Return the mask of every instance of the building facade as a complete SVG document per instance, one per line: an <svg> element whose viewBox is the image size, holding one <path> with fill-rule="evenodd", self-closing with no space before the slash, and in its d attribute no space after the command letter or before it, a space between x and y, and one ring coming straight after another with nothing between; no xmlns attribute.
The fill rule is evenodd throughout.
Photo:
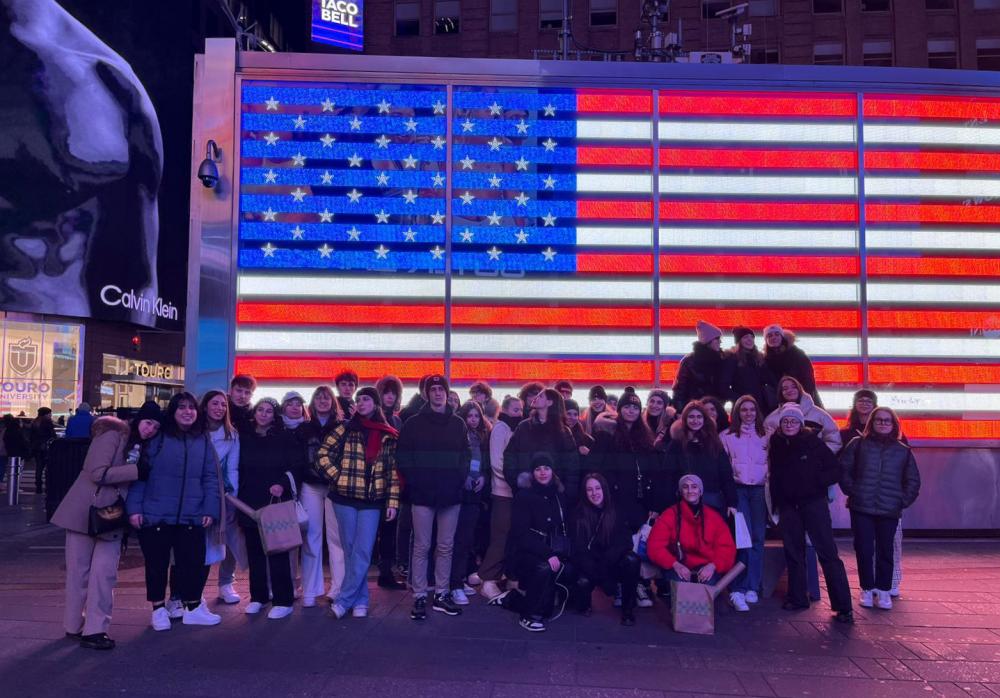
<svg viewBox="0 0 1000 698"><path fill-rule="evenodd" d="M751 0L739 23L751 23L751 63L762 63L890 66L1000 70L1000 0ZM550 58L558 54L564 0L370 0L366 4L366 52L371 54L510 58ZM574 55L593 59L634 60L636 30L643 26L641 0L570 0ZM739 3L735 0L672 0L663 31L678 34L678 42L684 52L725 51L732 47L731 22L715 17L716 13Z"/></svg>

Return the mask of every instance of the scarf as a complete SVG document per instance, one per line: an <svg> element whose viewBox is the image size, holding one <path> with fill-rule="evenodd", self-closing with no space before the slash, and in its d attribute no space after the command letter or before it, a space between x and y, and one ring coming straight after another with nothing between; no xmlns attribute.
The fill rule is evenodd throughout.
<svg viewBox="0 0 1000 698"><path fill-rule="evenodd" d="M286 428L290 429L294 429L301 425L305 420L303 416L297 419L293 419L286 416L282 415L282 419L284 424Z"/></svg>
<svg viewBox="0 0 1000 698"><path fill-rule="evenodd" d="M505 413L501 412L499 416L499 421L501 421L508 425L512 431L514 431L523 418L513 417Z"/></svg>
<svg viewBox="0 0 1000 698"><path fill-rule="evenodd" d="M396 429L385 423L373 421L365 417L357 415L360 424L366 435L365 452L365 458L367 463L373 463L377 458L381 448L382 433L388 434L394 438L398 437L398 433Z"/></svg>

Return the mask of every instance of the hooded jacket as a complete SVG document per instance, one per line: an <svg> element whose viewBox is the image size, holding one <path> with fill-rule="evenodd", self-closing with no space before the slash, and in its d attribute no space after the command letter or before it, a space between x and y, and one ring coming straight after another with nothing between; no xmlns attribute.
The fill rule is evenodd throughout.
<svg viewBox="0 0 1000 698"><path fill-rule="evenodd" d="M838 482L840 478L840 469L837 458L811 429L804 427L794 436L790 437L778 432L771 436L769 446L770 476L770 492L773 505L778 509L786 505L796 506L820 499L826 500L828 487Z"/></svg>
<svg viewBox="0 0 1000 698"><path fill-rule="evenodd" d="M320 447L328 436L342 423L337 420L332 412L325 424L321 424L314 414L311 419L300 426L294 433L305 449L305 466L303 470L303 481L310 484L326 486L328 482L315 467Z"/></svg>
<svg viewBox="0 0 1000 698"><path fill-rule="evenodd" d="M685 425L679 418L670 428L671 440L667 447L664 455L666 472L669 479L667 493L673 502L676 495L680 478L687 473L698 475L704 484L704 491L708 493L722 493L726 507L736 507L738 503L732 466L724 448L720 445L718 453L714 454L701 443L688 443L686 450L679 441Z"/></svg>
<svg viewBox="0 0 1000 698"><path fill-rule="evenodd" d="M724 574L734 566L736 557L736 546L727 524L720 514L711 507L702 504L697 515L686 501L682 500L665 511L657 519L647 540L647 552L651 562L668 571L678 560L678 541L683 552L682 564L691 571L713 562L717 573Z"/></svg>
<svg viewBox="0 0 1000 698"><path fill-rule="evenodd" d="M839 427L829 413L817 406L810 395L802 394L798 403L805 420L805 426L816 431L820 436L831 452L836 453L841 449L842 445ZM770 413L764 420L765 427L768 431L778 432L780 424L780 404L779 407Z"/></svg>
<svg viewBox="0 0 1000 698"><path fill-rule="evenodd" d="M326 437L317 451L314 470L329 484L330 490L329 496L332 501L360 508L379 508L384 505L398 510L400 487L399 475L396 463L397 433L391 426L385 425L380 438L380 447L377 457L370 463L366 460L365 449L368 432L361 423L360 416L356 415L350 421L337 425Z"/></svg>
<svg viewBox="0 0 1000 698"><path fill-rule="evenodd" d="M387 375L378 380L375 387L377 392L381 396L388 390L392 391L397 396L392 414L384 414L386 421L398 431L402 426L403 421L399 413L402 407L401 403L403 392L403 386L401 381L396 376ZM383 408L384 413L387 411Z"/></svg>
<svg viewBox="0 0 1000 698"><path fill-rule="evenodd" d="M708 395L723 397L723 382L724 360L722 352L696 341L692 344L693 350L680 361L673 387L673 405L678 411L683 409L689 401Z"/></svg>
<svg viewBox="0 0 1000 698"><path fill-rule="evenodd" d="M398 467L403 479L403 486L407 501L413 504L437 509L460 504L465 481L469 473L471 459L465 422L448 407L441 413L434 411L428 403L419 412L404 422L398 441L396 455Z"/></svg>
<svg viewBox="0 0 1000 698"><path fill-rule="evenodd" d="M667 504L663 499L663 492L666 486L663 481L666 477L661 454L652 449L646 452L623 448L616 442L615 433L600 432L597 437L595 445L587 459L587 469L602 474L608 482L611 496L615 499L619 517L632 533L636 531L647 521L649 511L661 511Z"/></svg>
<svg viewBox="0 0 1000 698"><path fill-rule="evenodd" d="M562 485L568 501L575 502L578 494L579 484L579 456L574 439L568 428L562 425L555 429L550 429L550 425L541 423L533 416L518 424L504 453L504 474L507 482L513 490L527 486L531 483L532 461L534 454L541 452L547 453L553 460L555 473Z"/></svg>
<svg viewBox="0 0 1000 698"><path fill-rule="evenodd" d="M546 560L556 554L552 543L557 536L569 536L569 511L564 494L560 491L554 480L548 485L542 485L533 479L528 488L519 489L515 495L512 507L511 526L508 538L508 555L512 558L516 558L541 561Z"/></svg>
<svg viewBox="0 0 1000 698"><path fill-rule="evenodd" d="M853 511L873 516L899 518L903 509L910 507L918 496L921 482L918 469L911 449L896 439L882 438L876 434L852 439L840 454L841 475L840 485L847 497L847 507Z"/></svg>
<svg viewBox="0 0 1000 698"><path fill-rule="evenodd" d="M778 381L785 376L795 377L803 386L805 390L813 399L816 404L822 407L822 402L819 397L816 385L813 366L811 361L803 350L795 345L796 335L788 330L784 330L781 349L775 350L768 346L765 347L765 364ZM776 398L781 401L780 395Z"/></svg>
<svg viewBox="0 0 1000 698"><path fill-rule="evenodd" d="M617 579L610 573L622 559L633 550L632 533L621 516L616 513L616 519L612 527L609 539L606 543L601 541L595 531L589 531L584 522L588 508L593 509L592 505L585 500L581 500L572 517L571 547L572 551L571 560L576 571L602 587L610 595L614 595ZM597 516L604 517L603 511Z"/></svg>

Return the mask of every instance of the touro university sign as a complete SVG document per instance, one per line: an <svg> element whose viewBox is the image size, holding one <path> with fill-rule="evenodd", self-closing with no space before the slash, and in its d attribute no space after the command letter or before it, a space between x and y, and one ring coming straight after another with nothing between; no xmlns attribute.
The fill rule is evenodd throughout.
<svg viewBox="0 0 1000 698"><path fill-rule="evenodd" d="M363 21L364 5L363 0L313 0L312 13L312 30L311 37L313 41L361 52L364 48L364 34Z"/></svg>
<svg viewBox="0 0 1000 698"><path fill-rule="evenodd" d="M12 372L22 376L30 374L35 370L38 364L39 354L39 345L26 337L8 344L8 365Z"/></svg>

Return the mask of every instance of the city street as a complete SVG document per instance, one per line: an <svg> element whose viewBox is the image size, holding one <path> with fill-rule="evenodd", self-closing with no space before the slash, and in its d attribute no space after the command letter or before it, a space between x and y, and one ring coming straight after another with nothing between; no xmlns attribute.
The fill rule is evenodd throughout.
<svg viewBox="0 0 1000 698"><path fill-rule="evenodd" d="M133 543L123 559L112 630L119 647L111 652L87 651L62 636L62 532L46 524L33 495L24 495L19 512L3 506L0 515L0 686L10 696L183 696L380 695L444 697L528 696L567 697L693 695L816 696L1000 696L1000 553L995 542L950 541L906 542L903 594L892 612L857 609L855 627L834 626L824 602L803 613L782 612L778 598L767 599L747 615L720 606L714 637L679 635L670 630L665 605L639 611L636 627L621 627L607 599L595 594L596 611L590 619L570 614L552 623L546 633L530 635L518 627L514 615L486 606L478 596L458 619L433 614L421 625L409 620L409 596L374 588L370 618L332 621L325 604L279 621L243 615L242 606L211 605L225 617L221 626L210 628L175 625L169 633L152 632L144 592L141 554ZM841 540L841 550L853 583L856 578L849 542ZM245 573L238 589L246 595Z"/></svg>

